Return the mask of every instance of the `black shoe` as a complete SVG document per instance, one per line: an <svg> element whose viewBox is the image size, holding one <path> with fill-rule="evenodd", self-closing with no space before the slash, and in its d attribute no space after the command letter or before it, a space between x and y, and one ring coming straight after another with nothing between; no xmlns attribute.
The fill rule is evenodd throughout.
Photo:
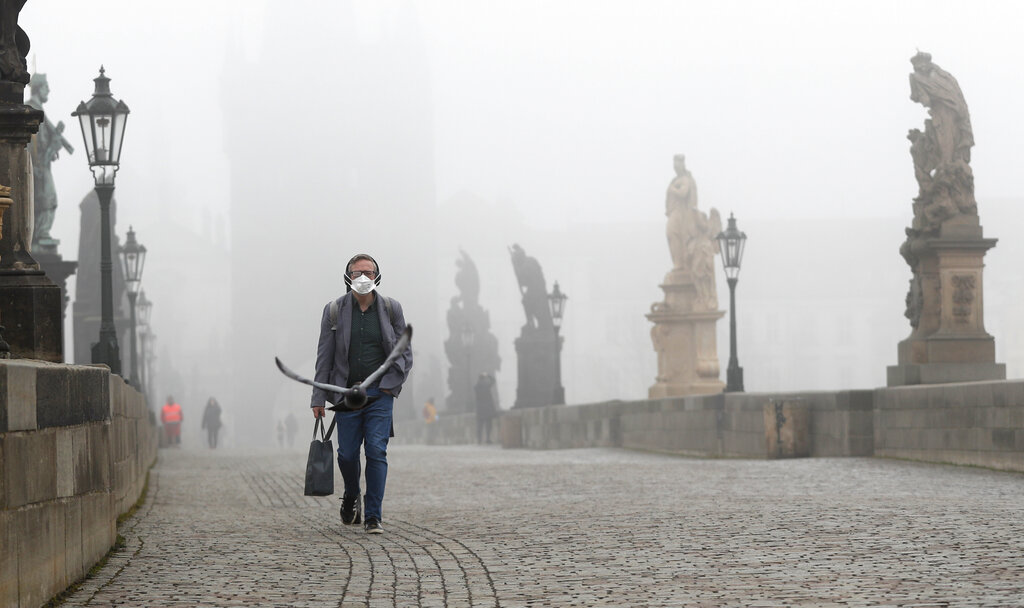
<svg viewBox="0 0 1024 608"><path fill-rule="evenodd" d="M342 523L346 525L359 524L361 521L361 498L358 494L351 498L347 497L343 497L340 512Z"/></svg>
<svg viewBox="0 0 1024 608"><path fill-rule="evenodd" d="M369 518L364 525L364 530L369 534L381 534L384 532L383 528L378 520L374 518Z"/></svg>

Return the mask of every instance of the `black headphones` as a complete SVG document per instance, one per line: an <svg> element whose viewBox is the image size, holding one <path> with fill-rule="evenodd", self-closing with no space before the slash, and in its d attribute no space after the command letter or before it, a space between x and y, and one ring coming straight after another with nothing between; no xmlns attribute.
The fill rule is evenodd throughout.
<svg viewBox="0 0 1024 608"><path fill-rule="evenodd" d="M347 262L344 277L347 292L351 291L351 284L352 280L349 275L351 265L360 259L368 259L374 263L376 275L374 282L375 286L379 286L381 275L379 269L379 265L373 257L368 254L361 253L355 255Z"/></svg>

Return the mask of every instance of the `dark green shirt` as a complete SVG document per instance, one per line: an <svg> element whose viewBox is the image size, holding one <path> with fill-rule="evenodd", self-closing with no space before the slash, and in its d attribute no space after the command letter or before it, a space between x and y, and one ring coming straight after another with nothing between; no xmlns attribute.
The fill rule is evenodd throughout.
<svg viewBox="0 0 1024 608"><path fill-rule="evenodd" d="M361 310L358 301L353 297L351 332L348 357L349 369L348 385L353 386L363 381L385 361L386 355L384 348L377 306L378 298L375 294L374 300L365 312Z"/></svg>

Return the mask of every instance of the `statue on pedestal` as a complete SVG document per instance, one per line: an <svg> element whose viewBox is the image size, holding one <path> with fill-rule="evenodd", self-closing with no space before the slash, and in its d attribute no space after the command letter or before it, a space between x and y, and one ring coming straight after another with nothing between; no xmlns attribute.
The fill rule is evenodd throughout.
<svg viewBox="0 0 1024 608"><path fill-rule="evenodd" d="M521 301L527 319L515 341L517 356L517 394L513 408L540 407L563 403L564 393L560 386L559 356L562 339L555 330L543 271L538 261L527 255L521 246L513 244L509 249L514 270L522 297Z"/></svg>
<svg viewBox="0 0 1024 608"><path fill-rule="evenodd" d="M460 293L452 298L447 315L449 336L444 345L449 364L448 380L449 394L447 405L449 412L473 412L473 382L478 374L494 375L501 367L497 338L490 331L489 313L479 304L480 280L476 266L466 252L460 250L461 257L456 261L457 270L455 281Z"/></svg>
<svg viewBox="0 0 1024 608"><path fill-rule="evenodd" d="M667 188L665 206L667 219L666 234L673 266L667 274L661 287L665 292L665 299L652 305L648 319L655 323L651 331L652 342L658 355L658 369L657 382L649 391L650 398L718 392L725 387L719 380L715 324L724 314L718 308L714 263L715 255L720 252L717 236L722 230L720 215L713 207L708 215L698 209L697 187L691 173L686 168L684 154L674 156L675 176Z"/></svg>
<svg viewBox="0 0 1024 608"><path fill-rule="evenodd" d="M57 159L60 151L65 149L70 155L75 150L63 135L64 123L60 120L56 126L46 117L37 134L34 135L29 146L33 164L34 208L35 216L31 250L55 252L58 242L51 238L50 233L57 206L57 196L51 169L52 162ZM49 89L46 74L35 73L31 77L30 85L31 93L27 104L41 111L48 99Z"/></svg>
<svg viewBox="0 0 1024 608"><path fill-rule="evenodd" d="M1005 376L1005 367L994 362L994 339L984 331L982 313L982 262L985 253L997 240L983 238L974 191L973 171L969 165L974 138L968 108L956 78L932 62L931 54L919 52L910 60L914 69L909 77L910 99L929 109L923 131L916 128L907 133L919 193L913 200L913 219L899 252L912 270L904 314L910 322L912 334L899 345L899 365L889 367L889 386L928 383L993 379Z"/></svg>

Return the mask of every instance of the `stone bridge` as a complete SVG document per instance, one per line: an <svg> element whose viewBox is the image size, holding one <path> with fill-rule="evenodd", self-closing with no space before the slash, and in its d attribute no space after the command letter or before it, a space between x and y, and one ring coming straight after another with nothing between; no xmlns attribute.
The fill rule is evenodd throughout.
<svg viewBox="0 0 1024 608"><path fill-rule="evenodd" d="M385 535L374 536L339 522L337 497L311 498L302 495L305 454L295 451L161 451L143 508L120 528L127 543L100 572L67 598L65 606L614 606L1018 606L1024 596L1024 481L1019 474L870 458L776 460L694 459L614 449L538 451L462 446L398 446L391 448L391 470L384 514Z"/></svg>
<svg viewBox="0 0 1024 608"><path fill-rule="evenodd" d="M156 428L140 395L103 367L60 365L20 360L0 362L0 606L41 607L55 595L66 606L878 606L1020 606L1024 592L1024 381L1001 381L830 393L736 394L516 410L503 415L498 429L503 445L472 446L473 415L447 416L431 427L408 421L397 426L381 537L340 524L337 498L303 497L304 450L162 450L156 459ZM81 580L119 536L125 541L91 577ZM142 493L148 471L148 490L135 515L116 523Z"/></svg>

